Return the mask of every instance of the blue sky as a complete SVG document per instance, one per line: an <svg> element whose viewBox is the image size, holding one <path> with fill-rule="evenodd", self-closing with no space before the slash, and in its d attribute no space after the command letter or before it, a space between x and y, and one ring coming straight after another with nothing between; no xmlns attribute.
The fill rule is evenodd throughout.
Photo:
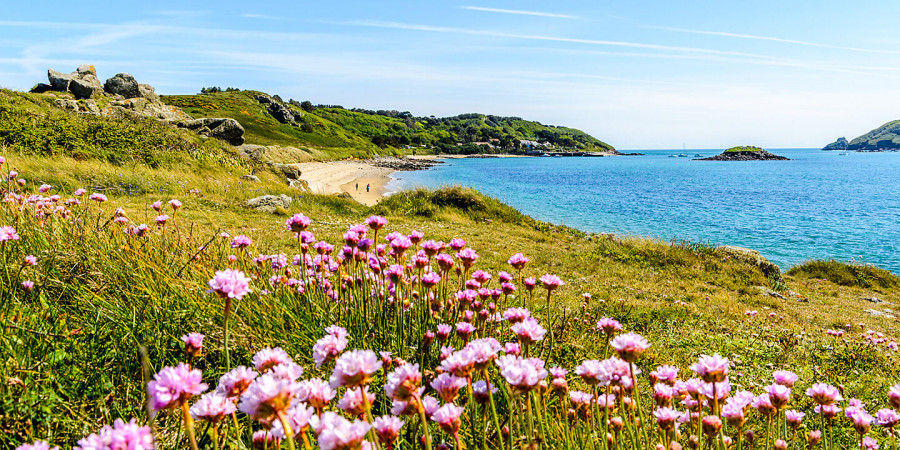
<svg viewBox="0 0 900 450"><path fill-rule="evenodd" d="M24 90L45 79L47 67L68 72L84 61L95 64L102 79L124 71L168 94L197 92L202 86L229 86L266 91L286 98L363 108L408 110L417 115L450 115L473 112L520 116L545 123L578 127L621 149L664 148L717 148L746 144L768 147L819 147L843 135L852 138L900 116L900 27L896 27L900 1L673 1L669 0L516 2L462 0L421 2L378 1L208 2L118 2L115 7L87 2L6 2L0 21L0 86Z"/></svg>

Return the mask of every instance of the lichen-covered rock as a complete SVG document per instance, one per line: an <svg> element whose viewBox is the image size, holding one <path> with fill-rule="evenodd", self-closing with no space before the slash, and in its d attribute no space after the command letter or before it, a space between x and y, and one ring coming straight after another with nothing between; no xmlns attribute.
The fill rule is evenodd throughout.
<svg viewBox="0 0 900 450"><path fill-rule="evenodd" d="M233 119L229 118L202 118L180 122L178 126L192 130L202 135L222 140L232 145L237 146L244 144L243 136L244 130L240 123Z"/></svg>
<svg viewBox="0 0 900 450"><path fill-rule="evenodd" d="M68 90L78 99L83 99L96 98L104 93L103 86L99 80L94 75L86 74L80 78L76 78L71 81L68 86Z"/></svg>
<svg viewBox="0 0 900 450"><path fill-rule="evenodd" d="M52 86L53 90L65 92L68 91L68 87L74 76L70 74L65 74L61 72L56 71L52 69L48 69L48 78L50 86Z"/></svg>
<svg viewBox="0 0 900 450"><path fill-rule="evenodd" d="M139 97L140 93L138 83L134 77L127 73L119 73L114 76L107 79L104 84L104 89L107 93L115 95L120 95L125 98L132 98Z"/></svg>
<svg viewBox="0 0 900 450"><path fill-rule="evenodd" d="M80 75L90 75L96 77L97 75L96 69L93 65L84 63L80 65L76 70L76 73Z"/></svg>
<svg viewBox="0 0 900 450"><path fill-rule="evenodd" d="M290 180L294 180L299 179L302 173L300 169L296 166L287 164L273 163L272 167L280 171L284 174L286 178Z"/></svg>
<svg viewBox="0 0 900 450"><path fill-rule="evenodd" d="M29 92L39 94L51 91L53 91L53 87L49 84L43 83L39 83L33 87Z"/></svg>
<svg viewBox="0 0 900 450"><path fill-rule="evenodd" d="M242 180L254 182L259 182L260 178L254 175L241 175L240 178Z"/></svg>
<svg viewBox="0 0 900 450"><path fill-rule="evenodd" d="M284 212L293 203L293 199L286 195L282 194L280 195L266 195L247 200L246 205L247 206L253 209L269 213Z"/></svg>
<svg viewBox="0 0 900 450"><path fill-rule="evenodd" d="M147 84L139 84L138 86L139 92L139 96L146 99L151 102L156 103L161 103L159 96L155 92L154 88Z"/></svg>

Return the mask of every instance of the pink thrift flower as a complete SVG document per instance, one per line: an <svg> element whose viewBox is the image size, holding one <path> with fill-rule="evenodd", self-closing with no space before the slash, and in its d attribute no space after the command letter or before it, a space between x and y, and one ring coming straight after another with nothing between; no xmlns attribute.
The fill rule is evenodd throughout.
<svg viewBox="0 0 900 450"><path fill-rule="evenodd" d="M679 370L677 366L668 365L658 366L656 370L650 373L650 378L653 383L658 382L667 384L673 386L677 380Z"/></svg>
<svg viewBox="0 0 900 450"><path fill-rule="evenodd" d="M317 368L319 368L325 363L339 356L345 349L348 343L346 337L332 334L328 334L317 341L312 348L313 356Z"/></svg>
<svg viewBox="0 0 900 450"><path fill-rule="evenodd" d="M88 199L96 201L100 203L107 201L107 197L103 194L97 193L95 192L90 195Z"/></svg>
<svg viewBox="0 0 900 450"><path fill-rule="evenodd" d="M237 248L242 249L247 247L252 244L252 240L248 237L244 235L238 235L233 238L231 245L231 248Z"/></svg>
<svg viewBox="0 0 900 450"><path fill-rule="evenodd" d="M155 448L153 436L150 427L138 425L135 418L126 423L121 419L116 419L112 426L106 425L100 429L98 433L90 435L79 441L73 450L104 450L111 449L146 450L151 450Z"/></svg>
<svg viewBox="0 0 900 450"><path fill-rule="evenodd" d="M236 406L230 399L223 395L214 392L202 395L200 399L195 404L190 407L190 414L196 419L215 423L236 411Z"/></svg>
<svg viewBox="0 0 900 450"><path fill-rule="evenodd" d="M287 410L297 393L299 386L297 382L270 374L263 374L254 380L242 396L238 406L239 410L257 420L268 422L273 420L278 412L283 412Z"/></svg>
<svg viewBox="0 0 900 450"><path fill-rule="evenodd" d="M404 423L400 418L393 416L381 416L374 419L373 424L376 435L381 443L389 448L392 446L399 436L400 429L403 427Z"/></svg>
<svg viewBox="0 0 900 450"><path fill-rule="evenodd" d="M422 383L422 375L417 364L407 364L399 366L389 373L384 387L385 393L388 397L392 399L406 402L416 395Z"/></svg>
<svg viewBox="0 0 900 450"><path fill-rule="evenodd" d="M723 406L721 412L722 417L730 426L739 427L744 424L745 420L744 406L732 403Z"/></svg>
<svg viewBox="0 0 900 450"><path fill-rule="evenodd" d="M306 402L311 406L319 410L327 406L336 395L336 391L332 389L328 383L323 380L316 378L300 381L297 393L297 400L301 402Z"/></svg>
<svg viewBox="0 0 900 450"><path fill-rule="evenodd" d="M460 417L465 409L452 403L448 403L441 407L431 415L431 419L435 422L447 433L455 435L458 431L461 424Z"/></svg>
<svg viewBox="0 0 900 450"><path fill-rule="evenodd" d="M238 270L226 269L223 271L217 271L212 279L208 283L210 288L206 293L215 293L224 298L240 299L245 295L252 292L249 287L250 279L245 276L244 273Z"/></svg>
<svg viewBox="0 0 900 450"><path fill-rule="evenodd" d="M258 430L252 433L252 447L254 450L275 449L280 445L281 439L277 437L269 430Z"/></svg>
<svg viewBox="0 0 900 450"><path fill-rule="evenodd" d="M897 411L892 409L885 408L879 410L876 415L879 425L884 427L891 428L895 427L900 421L900 416Z"/></svg>
<svg viewBox="0 0 900 450"><path fill-rule="evenodd" d="M558 276L546 274L540 278L540 280L544 288L549 291L552 291L565 284Z"/></svg>
<svg viewBox="0 0 900 450"><path fill-rule="evenodd" d="M829 405L842 400L843 398L836 387L821 383L812 384L814 385L806 390L806 395L812 398L818 405Z"/></svg>
<svg viewBox="0 0 900 450"><path fill-rule="evenodd" d="M170 218L170 216L166 215L160 215L156 216L155 221L158 226L163 226L167 223Z"/></svg>
<svg viewBox="0 0 900 450"><path fill-rule="evenodd" d="M339 450L360 449L366 436L371 427L368 423L358 420L351 422L340 416L332 412L328 411L323 414L314 428L318 436L317 441L321 450Z"/></svg>
<svg viewBox="0 0 900 450"><path fill-rule="evenodd" d="M264 373L278 365L294 363L292 359L284 350L279 347L274 348L265 348L256 353L252 358L252 362L254 366L260 373Z"/></svg>
<svg viewBox="0 0 900 450"><path fill-rule="evenodd" d="M445 403L453 402L459 394L459 390L467 385L467 380L464 378L457 377L449 373L441 373L432 381L430 385L438 394Z"/></svg>
<svg viewBox="0 0 900 450"><path fill-rule="evenodd" d="M785 386L778 384L773 384L765 388L773 405L778 409L782 409L790 401L791 395L791 389Z"/></svg>
<svg viewBox="0 0 900 450"><path fill-rule="evenodd" d="M513 324L518 323L530 318L530 311L525 308L510 308L503 312L504 318Z"/></svg>
<svg viewBox="0 0 900 450"><path fill-rule="evenodd" d="M373 215L366 219L365 223L373 230L377 231L384 227L387 223L387 219L381 216Z"/></svg>
<svg viewBox="0 0 900 450"><path fill-rule="evenodd" d="M441 361L441 367L446 371L458 377L466 378L471 375L475 367L475 356L474 352L467 348L454 352Z"/></svg>
<svg viewBox="0 0 900 450"><path fill-rule="evenodd" d="M636 361L645 350L650 347L649 342L641 336L635 333L628 333L617 336L609 343L617 352L620 358L630 363Z"/></svg>
<svg viewBox="0 0 900 450"><path fill-rule="evenodd" d="M467 351L469 351L477 369L483 369L488 367L493 360L497 357L497 353L503 348L495 338L481 338L469 342L466 346Z"/></svg>
<svg viewBox="0 0 900 450"><path fill-rule="evenodd" d="M479 257L475 251L470 248L466 248L459 251L456 255L465 269L468 269L473 266L475 262Z"/></svg>
<svg viewBox="0 0 900 450"><path fill-rule="evenodd" d="M182 206L182 202L176 199L173 199L168 201L168 203L173 210L173 211L177 211Z"/></svg>
<svg viewBox="0 0 900 450"><path fill-rule="evenodd" d="M202 382L202 372L196 369L192 370L187 364L181 363L175 367L167 366L160 370L148 384L147 388L150 399L150 407L154 411L178 407L193 396L198 395L207 389L207 385Z"/></svg>
<svg viewBox="0 0 900 450"><path fill-rule="evenodd" d="M456 324L456 330L458 335L465 341L472 335L476 329L471 323L465 322L460 322Z"/></svg>
<svg viewBox="0 0 900 450"><path fill-rule="evenodd" d="M367 405L370 409L375 399L375 394L369 393L368 386L364 387L347 389L338 404L339 408L349 415L357 417L363 415L367 410Z"/></svg>
<svg viewBox="0 0 900 450"><path fill-rule="evenodd" d="M162 206L162 202L160 201L156 201L151 204L151 208L157 211L157 212L161 212Z"/></svg>
<svg viewBox="0 0 900 450"><path fill-rule="evenodd" d="M303 215L298 213L293 216L286 221L285 225L286 229L298 234L304 231L308 228L311 223L311 219Z"/></svg>
<svg viewBox="0 0 900 450"><path fill-rule="evenodd" d="M853 423L853 427L860 435L864 435L869 432L871 425L875 419L865 411L860 410L851 415L850 418Z"/></svg>
<svg viewBox="0 0 900 450"><path fill-rule="evenodd" d="M28 291L32 291L34 288L34 282L29 280L24 280L21 284L24 289Z"/></svg>
<svg viewBox="0 0 900 450"><path fill-rule="evenodd" d="M773 376L776 384L782 385L792 389L799 377L793 372L786 370L781 370L773 372Z"/></svg>
<svg viewBox="0 0 900 450"><path fill-rule="evenodd" d="M601 331L610 336L623 329L622 325L617 320L610 318L603 318L598 321L596 327L598 331Z"/></svg>
<svg viewBox="0 0 900 450"><path fill-rule="evenodd" d="M202 350L202 346L204 335L199 333L189 333L189 334L182 336L181 339L185 344L185 353L191 356L198 356Z"/></svg>
<svg viewBox="0 0 900 450"><path fill-rule="evenodd" d="M491 386L490 392L488 392L488 383L483 380L478 380L472 385L473 391L473 395L476 402L483 405L486 404L490 401L490 395L497 392L498 390L496 386Z"/></svg>
<svg viewBox="0 0 900 450"><path fill-rule="evenodd" d="M802 421L806 414L795 410L789 410L785 412L786 420L788 424L792 429L796 430L801 425Z"/></svg>
<svg viewBox="0 0 900 450"><path fill-rule="evenodd" d="M511 331L516 334L519 340L525 345L529 345L542 340L546 332L546 331L535 319L527 319L511 326Z"/></svg>
<svg viewBox="0 0 900 450"><path fill-rule="evenodd" d="M535 388L539 382L547 377L548 373L543 367L544 362L536 358L531 358L525 359L515 356L507 355L499 358L496 362L500 369L500 373L513 390L521 393L525 393Z"/></svg>
<svg viewBox="0 0 900 450"><path fill-rule="evenodd" d="M514 342L509 342L504 344L503 348L503 352L509 355L513 355L517 356L521 354L521 348L519 343Z"/></svg>
<svg viewBox="0 0 900 450"><path fill-rule="evenodd" d="M889 402L895 409L900 409L900 384L892 386L889 390L888 394Z"/></svg>
<svg viewBox="0 0 900 450"><path fill-rule="evenodd" d="M865 450L878 450L879 446L876 440L868 436L867 436L862 439L861 448Z"/></svg>
<svg viewBox="0 0 900 450"><path fill-rule="evenodd" d="M0 242L15 240L19 240L20 238L15 228L8 226L0 226Z"/></svg>
<svg viewBox="0 0 900 450"><path fill-rule="evenodd" d="M41 193L45 193L51 190L52 188L52 186L47 184L42 184L39 188L39 192Z"/></svg>
<svg viewBox="0 0 900 450"><path fill-rule="evenodd" d="M691 366L691 370L697 373L699 377L708 383L723 381L727 377L729 366L729 361L717 354L711 356L705 355L701 355L699 361Z"/></svg>
<svg viewBox="0 0 900 450"><path fill-rule="evenodd" d="M372 350L353 350L342 354L336 360L335 367L329 380L332 387L336 389L341 386L352 387L362 386L368 384L371 380L371 376L376 372L381 369L382 365L381 359Z"/></svg>
<svg viewBox="0 0 900 450"><path fill-rule="evenodd" d="M653 414L657 421L658 426L663 430L671 430L682 415L682 413L670 407L662 407L654 411Z"/></svg>
<svg viewBox="0 0 900 450"><path fill-rule="evenodd" d="M518 271L521 271L526 265L529 261L529 258L525 257L522 253L516 253L507 261L510 265Z"/></svg>
<svg viewBox="0 0 900 450"><path fill-rule="evenodd" d="M216 391L217 392L229 398L239 397L250 385L259 374L253 370L244 366L239 366L224 374L220 379Z"/></svg>
<svg viewBox="0 0 900 450"><path fill-rule="evenodd" d="M449 243L450 248L454 251L458 251L465 247L466 244L465 241L459 238L453 238Z"/></svg>

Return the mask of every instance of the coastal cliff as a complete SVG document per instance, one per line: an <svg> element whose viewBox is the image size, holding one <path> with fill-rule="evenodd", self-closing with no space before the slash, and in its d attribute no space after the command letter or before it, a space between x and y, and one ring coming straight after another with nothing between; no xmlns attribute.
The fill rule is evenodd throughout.
<svg viewBox="0 0 900 450"><path fill-rule="evenodd" d="M885 124L869 132L850 141L847 150L869 151L874 150L893 150L900 149L900 120L896 120Z"/></svg>

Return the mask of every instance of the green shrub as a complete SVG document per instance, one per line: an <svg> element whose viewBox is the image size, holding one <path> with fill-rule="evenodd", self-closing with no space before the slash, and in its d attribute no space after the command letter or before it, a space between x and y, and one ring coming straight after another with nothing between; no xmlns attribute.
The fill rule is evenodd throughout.
<svg viewBox="0 0 900 450"><path fill-rule="evenodd" d="M826 279L833 283L844 286L867 288L876 288L891 289L900 288L900 276L895 275L888 271L874 266L848 263L831 260L812 260L791 268L786 274L800 278L811 278Z"/></svg>

